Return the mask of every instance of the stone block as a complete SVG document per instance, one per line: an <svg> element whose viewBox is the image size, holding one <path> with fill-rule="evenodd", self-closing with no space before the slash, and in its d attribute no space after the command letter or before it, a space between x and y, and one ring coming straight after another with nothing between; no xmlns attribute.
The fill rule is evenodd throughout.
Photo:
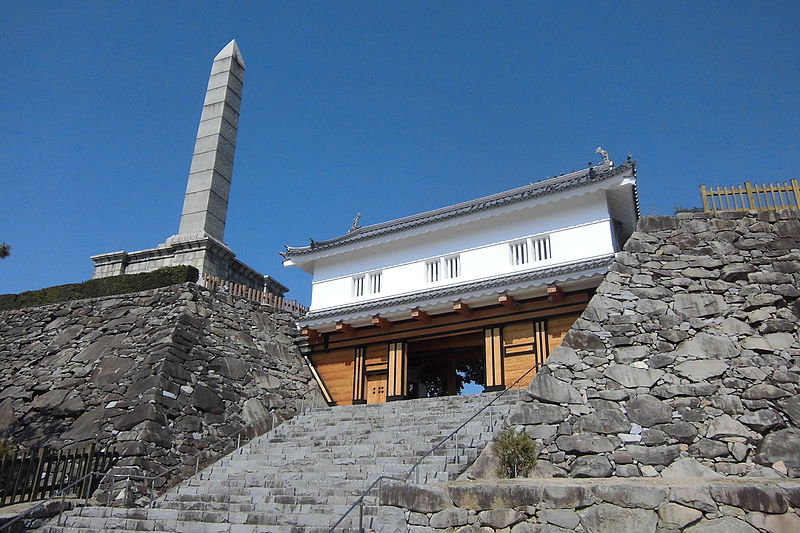
<svg viewBox="0 0 800 533"><path fill-rule="evenodd" d="M795 469L800 468L800 430L793 428L789 428L770 433L763 440L757 448L757 453L754 458L754 462L767 466L771 466L775 463L782 461L785 465Z"/></svg>
<svg viewBox="0 0 800 533"><path fill-rule="evenodd" d="M694 458L684 457L676 460L667 467L662 470L661 476L665 478L674 479L699 478L718 478L724 476L703 465Z"/></svg>
<svg viewBox="0 0 800 533"><path fill-rule="evenodd" d="M92 362L112 354L121 346L127 334L118 334L114 335L105 335L99 338L78 353L72 360L75 362Z"/></svg>
<svg viewBox="0 0 800 533"><path fill-rule="evenodd" d="M99 386L102 386L114 383L119 383L127 373L134 366L134 360L131 358L124 358L112 356L106 356L98 362L91 376L91 381Z"/></svg>
<svg viewBox="0 0 800 533"><path fill-rule="evenodd" d="M714 294L691 293L687 294L678 293L674 297L673 307L676 312L687 317L702 317L719 314L726 308L725 300L722 296Z"/></svg>
<svg viewBox="0 0 800 533"><path fill-rule="evenodd" d="M610 438L602 435L577 433L579 434L563 435L558 437L555 442L557 447L564 452L572 454L591 454L606 453L614 450L615 445Z"/></svg>
<svg viewBox="0 0 800 533"><path fill-rule="evenodd" d="M626 408L628 417L630 421L646 427L657 424L672 422L672 408L662 401L650 395L643 394L635 397L627 402Z"/></svg>
<svg viewBox="0 0 800 533"><path fill-rule="evenodd" d="M730 415L724 414L713 419L708 423L705 436L709 438L742 437L751 440L757 440L759 436L740 422L734 419Z"/></svg>
<svg viewBox="0 0 800 533"><path fill-rule="evenodd" d="M380 504L403 508L413 512L424 513L436 513L452 506L452 502L445 491L441 487L409 484L387 481L382 484L380 492Z"/></svg>
<svg viewBox="0 0 800 533"><path fill-rule="evenodd" d="M666 503L658 508L658 515L659 519L658 524L659 528L667 529L680 530L700 520L704 514L700 511L689 507L674 503Z"/></svg>
<svg viewBox="0 0 800 533"><path fill-rule="evenodd" d="M543 494L544 500L554 507L559 508L565 508L578 509L587 507L596 503L599 500L584 486L579 486L575 485L569 486L545 485Z"/></svg>
<svg viewBox="0 0 800 533"><path fill-rule="evenodd" d="M618 409L599 409L592 413L582 416L577 419L573 426L574 431L578 433L601 433L606 434L627 433L631 428L630 422L624 413Z"/></svg>
<svg viewBox="0 0 800 533"><path fill-rule="evenodd" d="M430 527L440 529L462 526L467 524L468 518L467 510L460 508L451 507L435 513L430 518Z"/></svg>
<svg viewBox="0 0 800 533"><path fill-rule="evenodd" d="M500 508L479 512L478 519L481 525L488 526L494 529L500 529L509 527L526 519L526 515L514 509L508 508Z"/></svg>
<svg viewBox="0 0 800 533"><path fill-rule="evenodd" d="M583 399L577 389L565 382L557 379L549 374L539 373L533 379L527 390L528 395L539 400L552 403L573 403L571 404L583 403Z"/></svg>
<svg viewBox="0 0 800 533"><path fill-rule="evenodd" d="M660 446L652 446L628 445L627 448L633 459L642 464L649 465L670 465L680 454L680 448L678 445Z"/></svg>
<svg viewBox="0 0 800 533"><path fill-rule="evenodd" d="M633 508L654 509L666 501L668 494L668 489L663 487L655 486L648 486L637 484L626 484L617 483L613 484L598 484L593 489L593 493L604 502L623 507Z"/></svg>
<svg viewBox="0 0 800 533"><path fill-rule="evenodd" d="M631 388L644 387L651 387L664 375L664 371L652 369L643 369L625 365L612 364L604 371L604 375L625 387Z"/></svg>
<svg viewBox="0 0 800 533"><path fill-rule="evenodd" d="M787 513L777 515L773 514L767 514L759 512L752 512L747 515L746 519L748 523L757 528L765 531L769 533L795 533L800 531L800 518L797 514Z"/></svg>
<svg viewBox="0 0 800 533"><path fill-rule="evenodd" d="M788 508L788 504L781 490L777 487L753 484L744 486L713 484L710 488L711 495L719 504L726 504L752 511L772 513L784 513Z"/></svg>
<svg viewBox="0 0 800 533"><path fill-rule="evenodd" d="M514 425L543 424L558 424L567 418L569 414L569 410L561 406L537 402L519 403L512 413L509 419L509 424Z"/></svg>
<svg viewBox="0 0 800 533"><path fill-rule="evenodd" d="M579 512L580 522L587 533L607 533L612 530L616 533L655 533L658 517L654 511L639 509L633 509L602 503Z"/></svg>
<svg viewBox="0 0 800 533"><path fill-rule="evenodd" d="M535 485L524 483L511 483L499 485L477 484L469 484L451 483L447 489L447 493L456 506L467 509L484 510L499 508L514 508L524 505L533 505L543 501L547 490L547 498L553 500L553 505L565 506L559 503L563 498L554 497L550 491L551 487Z"/></svg>
<svg viewBox="0 0 800 533"><path fill-rule="evenodd" d="M548 523L565 529L572 530L576 528L580 522L580 518L574 510L568 509L543 509L537 513L537 518Z"/></svg>
<svg viewBox="0 0 800 533"><path fill-rule="evenodd" d="M602 455L584 455L576 458L573 462L570 472L571 477L580 478L603 478L612 477L613 469L607 457Z"/></svg>
<svg viewBox="0 0 800 533"><path fill-rule="evenodd" d="M686 361L675 366L675 370L677 374L690 380L696 382L703 382L713 377L718 377L725 373L730 367L727 362L718 360L694 360L690 361Z"/></svg>
<svg viewBox="0 0 800 533"><path fill-rule="evenodd" d="M197 385L194 389L191 398L192 405L199 410L215 414L222 414L225 409L225 405L223 399L215 392L206 386L202 385Z"/></svg>

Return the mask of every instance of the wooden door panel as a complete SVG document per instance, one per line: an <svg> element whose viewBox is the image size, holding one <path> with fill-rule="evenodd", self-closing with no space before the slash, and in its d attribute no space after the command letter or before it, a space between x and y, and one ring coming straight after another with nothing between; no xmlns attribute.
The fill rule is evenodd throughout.
<svg viewBox="0 0 800 533"><path fill-rule="evenodd" d="M387 374L370 374L366 376L366 400L368 404L377 403L381 403L386 402L388 378Z"/></svg>

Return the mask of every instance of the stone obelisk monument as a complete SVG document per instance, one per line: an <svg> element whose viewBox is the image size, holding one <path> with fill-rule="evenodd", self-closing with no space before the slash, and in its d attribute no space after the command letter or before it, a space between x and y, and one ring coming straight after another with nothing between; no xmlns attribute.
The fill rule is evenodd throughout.
<svg viewBox="0 0 800 533"><path fill-rule="evenodd" d="M193 265L200 271L200 282L206 275L246 285L259 290L282 294L289 289L273 279L263 275L241 262L223 241L231 183L245 68L243 57L236 43L233 39L215 56L206 92L190 168L178 233L156 248L132 252L121 251L93 256L95 278L150 271L166 266Z"/></svg>
<svg viewBox="0 0 800 533"><path fill-rule="evenodd" d="M178 233L182 235L205 234L218 240L223 240L231 182L245 67L243 59L236 42L232 40L217 55L214 59L197 134Z"/></svg>

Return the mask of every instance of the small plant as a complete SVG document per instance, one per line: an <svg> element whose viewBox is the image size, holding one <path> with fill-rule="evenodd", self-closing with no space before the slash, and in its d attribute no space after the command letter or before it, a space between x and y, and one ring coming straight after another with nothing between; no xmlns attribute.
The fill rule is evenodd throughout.
<svg viewBox="0 0 800 533"><path fill-rule="evenodd" d="M701 207L694 206L690 207L674 205L673 208L674 214L676 215L679 213L699 213L705 210Z"/></svg>
<svg viewBox="0 0 800 533"><path fill-rule="evenodd" d="M522 430L518 431L513 428L506 428L495 438L494 451L499 460L498 475L509 478L514 478L527 475L537 462L537 448L535 442Z"/></svg>

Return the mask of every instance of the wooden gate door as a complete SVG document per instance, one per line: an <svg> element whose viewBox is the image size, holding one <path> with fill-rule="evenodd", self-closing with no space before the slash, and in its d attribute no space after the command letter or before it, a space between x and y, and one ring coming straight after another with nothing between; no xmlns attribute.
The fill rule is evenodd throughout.
<svg viewBox="0 0 800 533"><path fill-rule="evenodd" d="M366 400L368 404L386 402L388 375L384 373L382 374L368 374L366 377Z"/></svg>

